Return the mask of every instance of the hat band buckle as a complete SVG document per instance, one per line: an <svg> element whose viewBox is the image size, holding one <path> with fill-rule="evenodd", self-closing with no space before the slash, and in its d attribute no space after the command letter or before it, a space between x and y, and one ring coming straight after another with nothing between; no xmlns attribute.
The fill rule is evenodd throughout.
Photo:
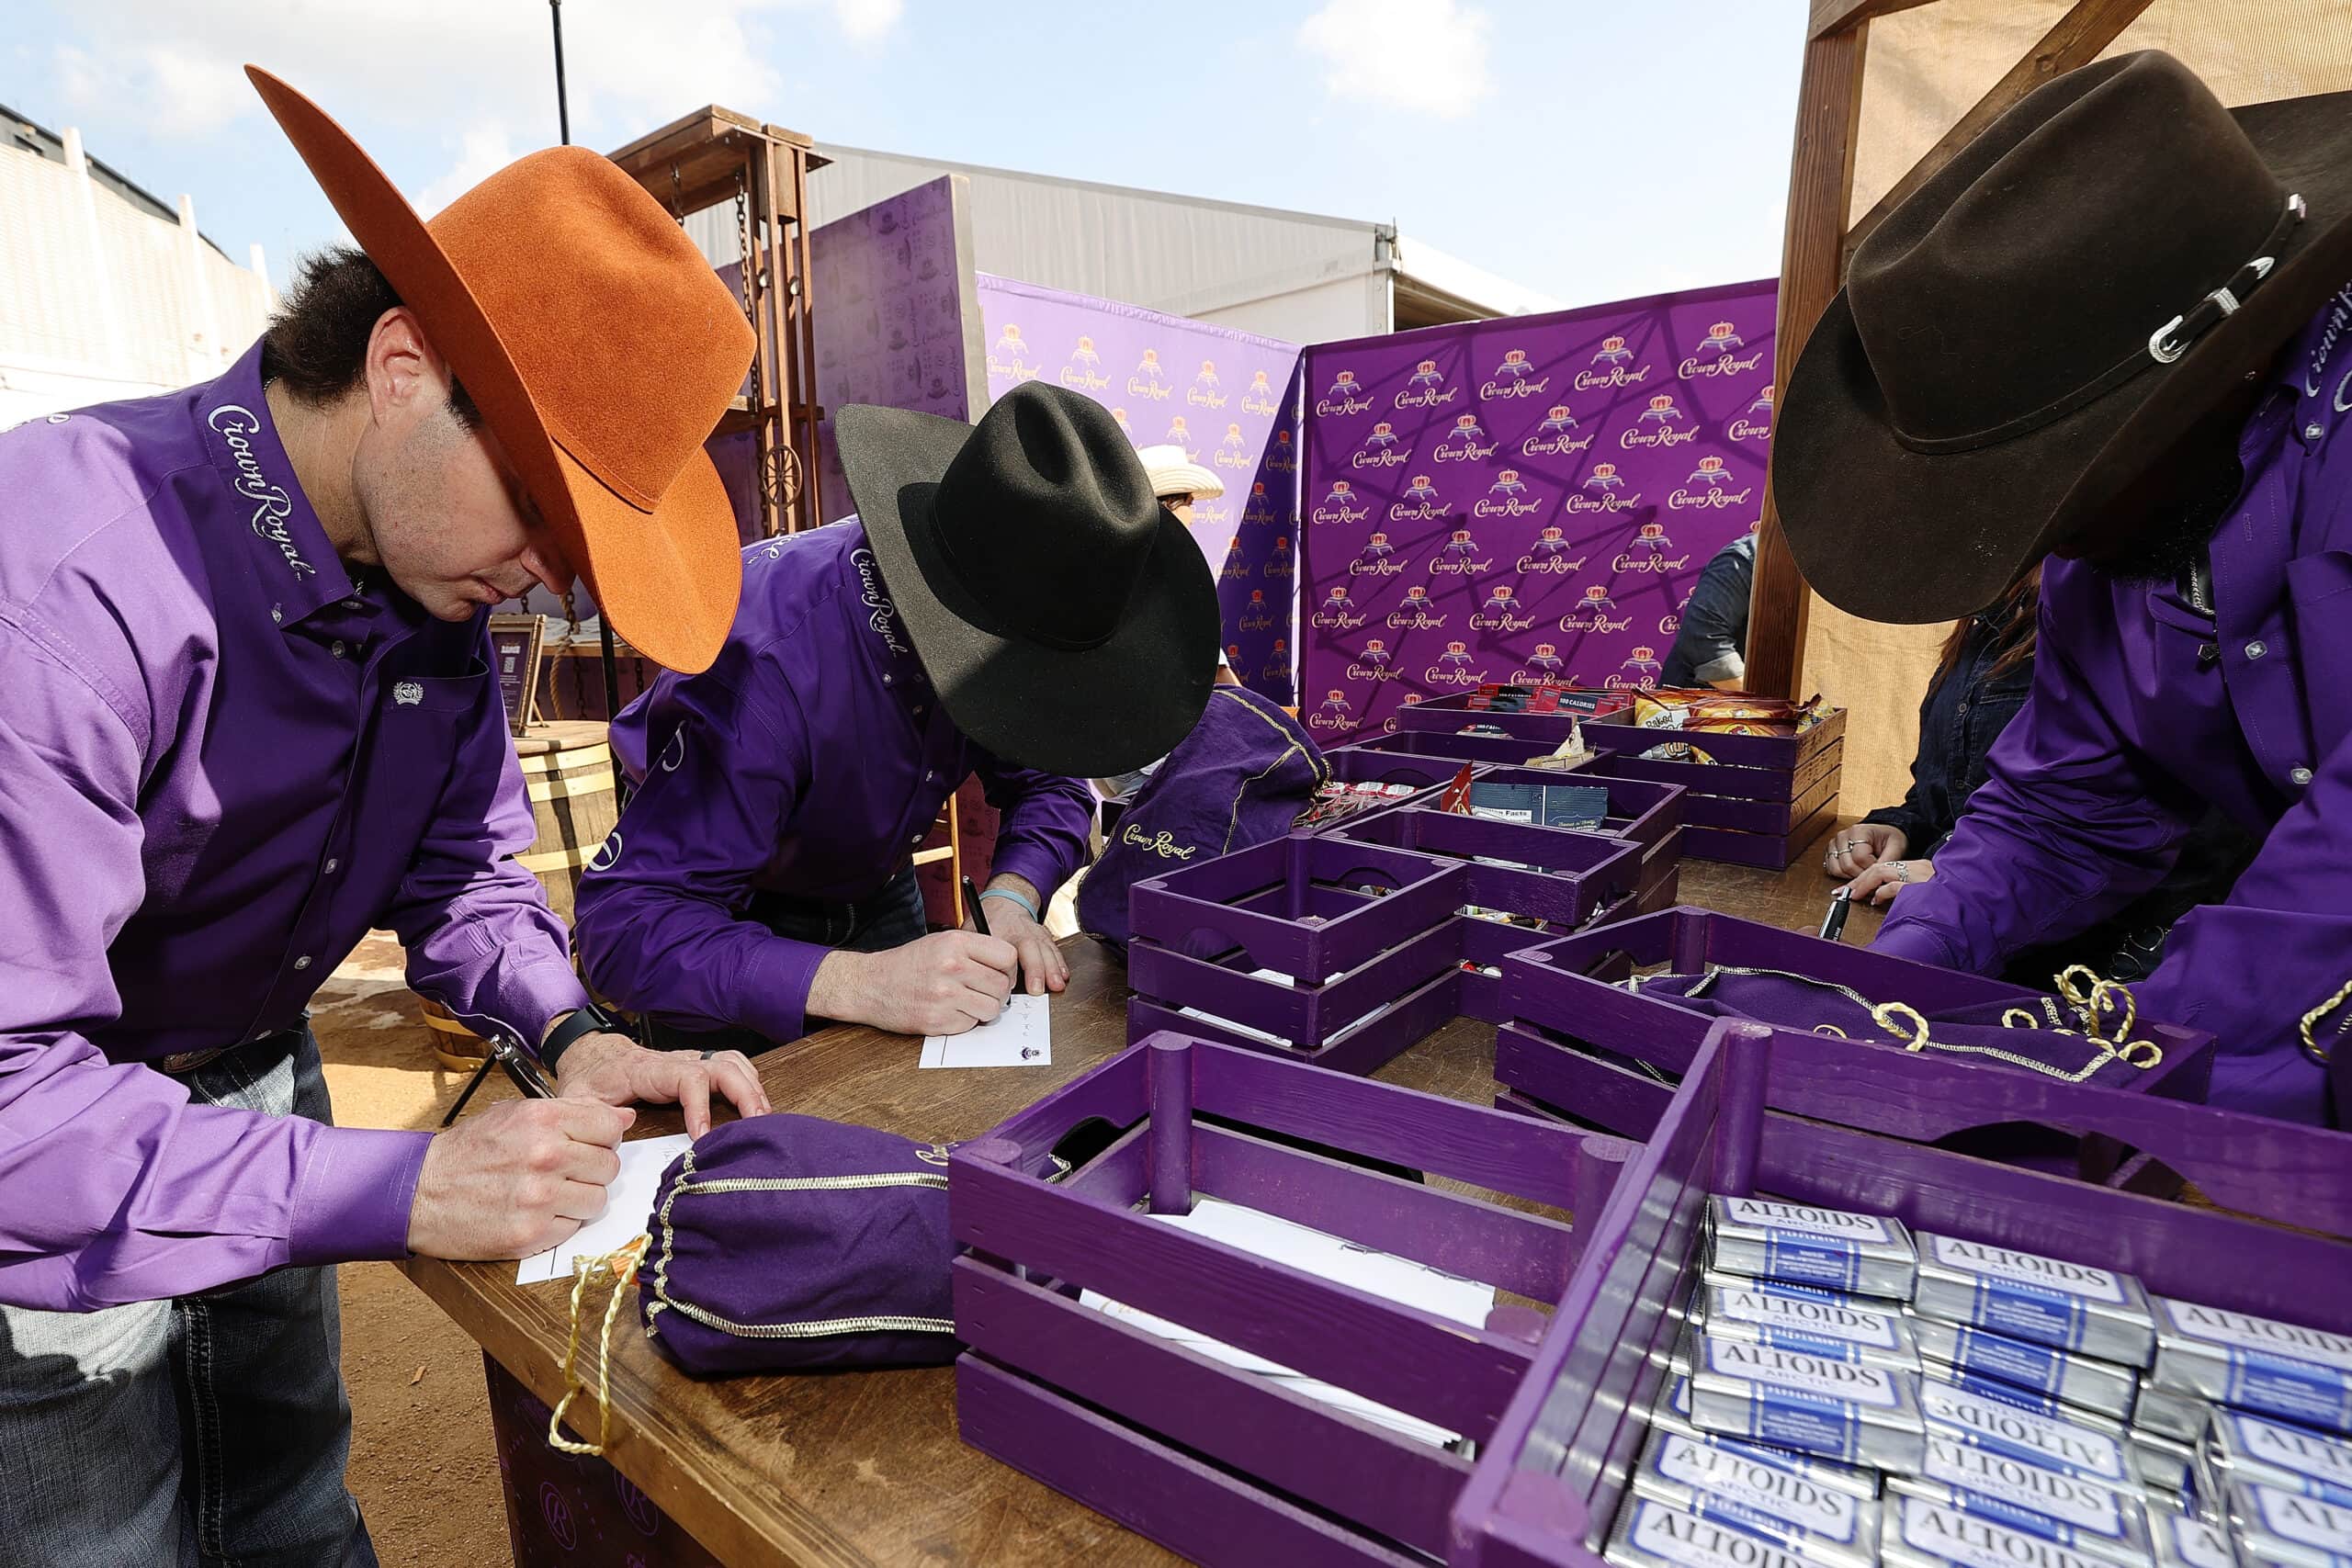
<svg viewBox="0 0 2352 1568"><path fill-rule="evenodd" d="M2151 333L2143 349L2137 350L2107 371L2041 408L1989 428L1959 436L1928 438L1915 436L1894 426L1892 433L1905 447L1923 455L1945 455L1981 449L2045 426L2118 389L2152 367L2176 363L2211 327L2237 311L2277 265L2277 254L2289 235L2307 216L2306 204L2299 193L2288 196L2280 218L2256 254L2185 313L2177 315Z"/></svg>

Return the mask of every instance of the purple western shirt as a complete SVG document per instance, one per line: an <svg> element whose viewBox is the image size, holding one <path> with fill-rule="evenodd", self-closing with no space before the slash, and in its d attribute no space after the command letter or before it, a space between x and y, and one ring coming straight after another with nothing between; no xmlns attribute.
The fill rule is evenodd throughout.
<svg viewBox="0 0 2352 1568"><path fill-rule="evenodd" d="M371 926L390 925L407 947L409 983L482 1030L535 1044L551 1017L585 1001L538 886L507 857L532 840L533 822L489 664L485 624L436 622L374 573L352 580L299 489L264 399L256 344L220 379L168 395L36 419L0 436L0 1302L72 1311L189 1293L287 1265L401 1257L427 1134L345 1128L191 1103L183 1084L150 1065L164 1055L236 1044L300 1025L311 996Z"/></svg>
<svg viewBox="0 0 2352 1568"><path fill-rule="evenodd" d="M2219 1038L2211 1099L2216 1104L2313 1123L2324 1119L2324 1070L2301 1051L2299 1023L2352 976L2352 288L2333 299L2290 348L2239 440L2245 481L2211 544L2211 610L2205 614L2176 590L2120 585L2075 562L2052 559L2045 567L2033 694L1989 754L1990 779L1973 794L1929 881L1901 892L1874 947L1956 968L1991 972L2016 951L2070 933L2116 910L2162 878L2180 838L2209 802L2263 836L2263 849L2223 903L2194 908L2173 928L2161 965L2135 989L2141 1014L2211 1032ZM2341 1009L2321 1022L2320 1040L2350 1050Z"/></svg>
<svg viewBox="0 0 2352 1568"><path fill-rule="evenodd" d="M575 907L578 946L592 982L619 1003L687 1028L745 1027L779 1042L801 1035L811 981L828 948L781 937L743 916L755 891L842 903L873 897L906 866L960 781L977 771L1002 817L992 871L1023 876L1048 898L1083 860L1093 804L1087 784L1008 765L968 739L938 704L855 517L825 527L747 547L741 610L712 669L693 678L666 673L621 714L610 731L615 754L637 785L615 833L582 876Z"/></svg>

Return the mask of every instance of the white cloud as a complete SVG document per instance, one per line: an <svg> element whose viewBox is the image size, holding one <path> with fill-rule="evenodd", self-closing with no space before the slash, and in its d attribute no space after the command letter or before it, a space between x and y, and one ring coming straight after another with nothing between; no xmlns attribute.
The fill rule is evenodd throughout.
<svg viewBox="0 0 2352 1568"><path fill-rule="evenodd" d="M854 42L863 45L877 42L893 29L903 16L905 0L833 0L833 9L836 19L845 36Z"/></svg>
<svg viewBox="0 0 2352 1568"><path fill-rule="evenodd" d="M493 120L469 127L460 137L460 154L456 165L416 195L415 205L421 216L430 219L458 197L514 160L519 154L503 122Z"/></svg>
<svg viewBox="0 0 2352 1568"><path fill-rule="evenodd" d="M1296 37L1302 48L1325 61L1324 85L1329 95L1435 118L1454 118L1467 114L1494 90L1488 62L1492 20L1486 12L1463 6L1457 0L1330 0L1301 24Z"/></svg>
<svg viewBox="0 0 2352 1568"><path fill-rule="evenodd" d="M60 45L55 62L65 103L82 112L100 116L134 106L141 119L156 134L179 137L206 135L234 120L251 98L251 90L232 62L164 43L150 43L141 47L116 47L110 40L99 52Z"/></svg>
<svg viewBox="0 0 2352 1568"><path fill-rule="evenodd" d="M489 171L484 150L503 144L514 154L558 140L548 7L516 0L243 0L234 9L187 0L116 0L73 13L82 36L57 48L53 61L68 104L94 133L135 123L147 131L205 136L233 123L267 125L267 115L242 73L249 60L285 78L368 141L394 129L445 145L451 124L468 127L456 165L435 177L410 166L390 170L425 208L438 207ZM778 15L824 14L859 45L878 43L901 19L905 0L697 0L693 6L643 4L641 0L577 0L562 8L572 139L605 150L713 102L765 118L786 118L783 76L768 61L782 53L768 28Z"/></svg>

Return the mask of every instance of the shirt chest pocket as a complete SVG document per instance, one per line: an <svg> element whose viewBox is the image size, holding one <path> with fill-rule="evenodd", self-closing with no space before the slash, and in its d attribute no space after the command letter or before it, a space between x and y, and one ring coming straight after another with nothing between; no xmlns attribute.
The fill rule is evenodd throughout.
<svg viewBox="0 0 2352 1568"><path fill-rule="evenodd" d="M403 674L387 671L381 680L371 728L368 764L358 782L362 790L373 795L370 816L386 811L421 823L448 777L458 748L473 729L484 704L498 701L486 663L470 659L462 672L443 674Z"/></svg>
<svg viewBox="0 0 2352 1568"><path fill-rule="evenodd" d="M2352 720L2352 702L2346 699L2342 684L2352 672L2352 551L2332 549L2291 560L2287 569L2287 591L2293 615L2292 637L2315 749L2313 767L2342 746Z"/></svg>

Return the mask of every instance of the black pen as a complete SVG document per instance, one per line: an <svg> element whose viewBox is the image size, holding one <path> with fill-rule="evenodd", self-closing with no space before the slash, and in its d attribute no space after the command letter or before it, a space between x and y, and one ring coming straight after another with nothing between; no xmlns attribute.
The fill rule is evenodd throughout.
<svg viewBox="0 0 2352 1568"><path fill-rule="evenodd" d="M981 934L993 935L980 901L979 893L972 878L967 874L962 879L966 905ZM1015 994L1024 989L1023 975L1017 960L1012 988Z"/></svg>
<svg viewBox="0 0 2352 1568"><path fill-rule="evenodd" d="M1818 934L1822 940L1836 942L1840 940L1851 906L1848 888L1838 888L1830 897L1830 906Z"/></svg>

